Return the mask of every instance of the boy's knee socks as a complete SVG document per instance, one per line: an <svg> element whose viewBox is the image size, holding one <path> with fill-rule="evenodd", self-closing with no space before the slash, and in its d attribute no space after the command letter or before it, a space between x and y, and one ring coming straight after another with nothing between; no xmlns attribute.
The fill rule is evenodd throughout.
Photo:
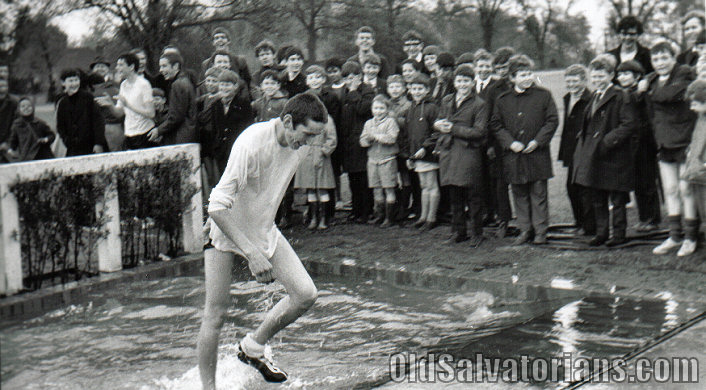
<svg viewBox="0 0 706 390"><path fill-rule="evenodd" d="M696 241L698 240L698 236L700 224L700 221L697 219L684 219L684 228L685 238L689 240Z"/></svg>
<svg viewBox="0 0 706 390"><path fill-rule="evenodd" d="M669 234L672 239L679 242L682 238L682 228L681 221L682 215L671 215L667 217L669 229Z"/></svg>

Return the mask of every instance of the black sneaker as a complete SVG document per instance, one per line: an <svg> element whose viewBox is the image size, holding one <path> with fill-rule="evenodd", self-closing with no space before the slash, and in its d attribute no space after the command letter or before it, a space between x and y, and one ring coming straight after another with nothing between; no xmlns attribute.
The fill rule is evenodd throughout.
<svg viewBox="0 0 706 390"><path fill-rule="evenodd" d="M265 357L258 358L247 356L240 345L237 356L242 362L253 367L259 371L267 382L280 383L287 380L287 375L285 372L274 366L273 362Z"/></svg>

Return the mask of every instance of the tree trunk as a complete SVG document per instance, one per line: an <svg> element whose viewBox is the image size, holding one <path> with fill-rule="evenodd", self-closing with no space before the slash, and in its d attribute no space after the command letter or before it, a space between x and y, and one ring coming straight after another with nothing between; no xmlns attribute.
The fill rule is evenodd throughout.
<svg viewBox="0 0 706 390"><path fill-rule="evenodd" d="M307 51L308 53L308 62L316 62L316 52L318 39L318 35L316 29L311 27L307 29L308 31Z"/></svg>
<svg viewBox="0 0 706 390"><path fill-rule="evenodd" d="M481 12L480 17L481 18L480 22L482 30L483 45L486 50L492 51L492 40L494 31L494 18L489 15L485 15Z"/></svg>

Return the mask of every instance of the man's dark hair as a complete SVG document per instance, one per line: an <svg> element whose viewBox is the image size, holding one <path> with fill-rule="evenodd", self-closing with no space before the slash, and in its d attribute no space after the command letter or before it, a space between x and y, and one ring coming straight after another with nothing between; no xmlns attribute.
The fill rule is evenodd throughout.
<svg viewBox="0 0 706 390"><path fill-rule="evenodd" d="M473 79L475 78L475 73L473 67L469 65L465 64L462 64L458 66L454 72L454 78L458 76L462 76L467 77Z"/></svg>
<svg viewBox="0 0 706 390"><path fill-rule="evenodd" d="M61 71L60 76L60 80L63 81L71 77L76 77L81 78L81 71L77 68L66 68Z"/></svg>
<svg viewBox="0 0 706 390"><path fill-rule="evenodd" d="M673 46L667 41L664 40L659 42L652 46L650 50L650 54L653 55L659 53L666 53L671 54L669 55L673 57L676 56L676 53Z"/></svg>
<svg viewBox="0 0 706 390"><path fill-rule="evenodd" d="M268 69L264 71L261 73L259 82L261 83L265 80L269 78L270 78L279 83L281 83L280 76L278 72L273 69Z"/></svg>
<svg viewBox="0 0 706 390"><path fill-rule="evenodd" d="M497 49L493 54L493 66L507 63L512 56L516 54L516 52L514 48L508 46L504 46Z"/></svg>
<svg viewBox="0 0 706 390"><path fill-rule="evenodd" d="M516 54L510 58L509 62L508 75L515 76L518 71L523 70L532 70L534 67L534 62L527 56L523 54Z"/></svg>
<svg viewBox="0 0 706 390"><path fill-rule="evenodd" d="M297 46L294 45L289 47L285 54L284 60L288 60L291 56L295 55L299 55L303 60L304 58L303 51Z"/></svg>
<svg viewBox="0 0 706 390"><path fill-rule="evenodd" d="M356 40L358 36L360 33L369 33L371 34L373 39L377 38L375 32L372 27L368 26L361 26L356 32L355 36Z"/></svg>
<svg viewBox="0 0 706 390"><path fill-rule="evenodd" d="M127 53L123 53L125 54L122 54L117 58L116 62L121 60L125 61L126 64L133 67L133 71L137 71L139 67L139 61L136 55L135 54Z"/></svg>
<svg viewBox="0 0 706 390"><path fill-rule="evenodd" d="M275 46L273 42L267 39L265 39L258 43L254 50L257 57L259 55L261 51L268 50L275 54L276 52Z"/></svg>
<svg viewBox="0 0 706 390"><path fill-rule="evenodd" d="M277 62L280 63L287 58L287 54L288 50L292 47L292 44L287 44L280 46L276 53Z"/></svg>
<svg viewBox="0 0 706 390"><path fill-rule="evenodd" d="M182 56L178 53L172 51L165 53L164 53L159 57L167 59L170 65L179 64L179 69L183 71L183 65L184 61Z"/></svg>
<svg viewBox="0 0 706 390"><path fill-rule="evenodd" d="M309 119L319 122L326 122L328 117L328 113L324 105L319 98L312 94L304 92L296 95L288 100L285 105L280 116L282 118L289 114L292 118L293 126L295 127L300 124L306 124L306 120Z"/></svg>
<svg viewBox="0 0 706 390"><path fill-rule="evenodd" d="M639 36L643 33L643 24L635 16L629 15L622 18L618 23L616 29L617 32L620 33L634 28Z"/></svg>
<svg viewBox="0 0 706 390"><path fill-rule="evenodd" d="M359 63L354 61L348 61L341 66L341 71L342 77L346 77L351 74L358 75L362 74L362 69Z"/></svg>
<svg viewBox="0 0 706 390"><path fill-rule="evenodd" d="M424 43L422 38L420 34L417 32L413 30L409 30L403 35L402 39L403 43L409 41L417 41L420 43Z"/></svg>
<svg viewBox="0 0 706 390"><path fill-rule="evenodd" d="M406 59L400 63L400 70L404 64L411 64L416 71L421 72L422 68L421 64L411 59Z"/></svg>

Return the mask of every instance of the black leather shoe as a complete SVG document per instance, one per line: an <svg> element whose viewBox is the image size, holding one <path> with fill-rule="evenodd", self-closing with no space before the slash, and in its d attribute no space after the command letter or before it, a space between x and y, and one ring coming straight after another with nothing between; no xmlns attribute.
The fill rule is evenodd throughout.
<svg viewBox="0 0 706 390"><path fill-rule="evenodd" d="M613 247L621 245L627 242L627 238L623 237L613 237L604 244L608 247Z"/></svg>
<svg viewBox="0 0 706 390"><path fill-rule="evenodd" d="M253 367L259 371L267 382L280 383L287 380L287 374L283 371L275 366L270 360L264 357L259 358L247 356L240 345L237 355L239 360Z"/></svg>
<svg viewBox="0 0 706 390"><path fill-rule="evenodd" d="M607 240L607 238L602 236L594 236L588 243L589 246L595 247L603 245Z"/></svg>

